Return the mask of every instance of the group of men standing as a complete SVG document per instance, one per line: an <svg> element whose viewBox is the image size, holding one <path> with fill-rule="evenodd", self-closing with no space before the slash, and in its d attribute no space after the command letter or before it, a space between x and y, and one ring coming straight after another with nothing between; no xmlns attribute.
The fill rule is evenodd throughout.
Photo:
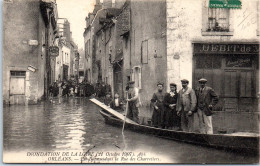
<svg viewBox="0 0 260 166"><path fill-rule="evenodd" d="M152 121L152 125L155 127L178 130L189 132L198 132L206 134L213 134L212 119L212 109L218 102L218 97L214 91L211 87L206 86L207 81L204 77L198 80L200 86L194 90L192 88L188 87L189 81L185 79L181 80L182 88L177 93L177 86L174 82L170 84L170 92L168 93L163 92L164 84L158 81L157 88L157 92L154 93L151 100L151 105L153 109ZM126 116L139 124L139 105L140 107L139 90L134 85L135 81L129 81L127 89L127 105L128 110ZM119 103L116 102L118 97L115 98L115 103ZM195 124L199 124L197 129Z"/></svg>
<svg viewBox="0 0 260 166"><path fill-rule="evenodd" d="M152 117L152 123L154 127L158 127L171 129L175 129L190 132L196 132L195 124L195 120L198 120L199 127L198 129L200 133L209 134L213 134L212 119L212 108L216 105L218 101L218 97L212 88L206 86L207 81L205 78L201 78L199 81L200 86L194 91L192 88L188 87L189 81L185 79L181 80L182 85L182 89L177 93L177 86L174 82L170 84L170 93L163 93L163 83L159 82L157 85L158 90L155 94L154 92L151 102L154 109Z"/></svg>

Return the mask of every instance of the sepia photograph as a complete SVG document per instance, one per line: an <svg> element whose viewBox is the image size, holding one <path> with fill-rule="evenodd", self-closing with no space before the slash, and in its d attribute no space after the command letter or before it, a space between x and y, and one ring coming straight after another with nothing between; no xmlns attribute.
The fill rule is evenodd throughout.
<svg viewBox="0 0 260 166"><path fill-rule="evenodd" d="M2 89L3 163L78 164L223 164L259 164L259 139L260 97L259 82L260 0L76 0L2 0Z"/></svg>

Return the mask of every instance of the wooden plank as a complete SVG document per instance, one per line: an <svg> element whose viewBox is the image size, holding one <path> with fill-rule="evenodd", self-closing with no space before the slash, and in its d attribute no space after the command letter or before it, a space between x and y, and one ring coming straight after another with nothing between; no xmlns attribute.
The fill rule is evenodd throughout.
<svg viewBox="0 0 260 166"><path fill-rule="evenodd" d="M101 108L107 111L115 116L120 119L124 121L125 117L125 116L121 114L109 107L103 103L94 98L93 98L89 100ZM128 123L137 124L137 123L133 121L128 118L126 118L126 122Z"/></svg>

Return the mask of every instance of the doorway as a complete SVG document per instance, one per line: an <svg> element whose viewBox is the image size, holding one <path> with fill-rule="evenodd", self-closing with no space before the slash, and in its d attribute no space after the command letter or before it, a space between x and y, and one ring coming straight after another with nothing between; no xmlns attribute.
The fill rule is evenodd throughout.
<svg viewBox="0 0 260 166"><path fill-rule="evenodd" d="M225 70L224 73L224 88L225 106L224 106L226 111L244 111L248 112L253 111L254 99L255 90L254 77L254 71L252 70L242 70L236 69L238 70Z"/></svg>
<svg viewBox="0 0 260 166"><path fill-rule="evenodd" d="M10 85L9 90L10 88L9 94L9 98L10 104L25 104L25 82L26 72L24 71L10 71Z"/></svg>

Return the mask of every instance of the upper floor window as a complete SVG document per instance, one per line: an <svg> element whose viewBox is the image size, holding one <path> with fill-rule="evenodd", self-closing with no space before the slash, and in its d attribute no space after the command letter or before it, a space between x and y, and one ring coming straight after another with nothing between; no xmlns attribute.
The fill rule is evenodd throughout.
<svg viewBox="0 0 260 166"><path fill-rule="evenodd" d="M138 89L142 89L141 79L142 81L141 72L141 67L137 66L135 66L134 68L133 66L132 80L135 81L135 85Z"/></svg>
<svg viewBox="0 0 260 166"><path fill-rule="evenodd" d="M208 18L207 31L210 32L229 32L230 28L229 17L230 10L225 8L208 8Z"/></svg>
<svg viewBox="0 0 260 166"><path fill-rule="evenodd" d="M87 58L90 54L90 40L88 40L85 44L85 58Z"/></svg>
<svg viewBox="0 0 260 166"><path fill-rule="evenodd" d="M210 0L205 0L203 4L202 11L202 31L201 31L203 36L219 36L224 35L226 36L233 35L233 13L230 8L224 8L210 7L209 4Z"/></svg>

